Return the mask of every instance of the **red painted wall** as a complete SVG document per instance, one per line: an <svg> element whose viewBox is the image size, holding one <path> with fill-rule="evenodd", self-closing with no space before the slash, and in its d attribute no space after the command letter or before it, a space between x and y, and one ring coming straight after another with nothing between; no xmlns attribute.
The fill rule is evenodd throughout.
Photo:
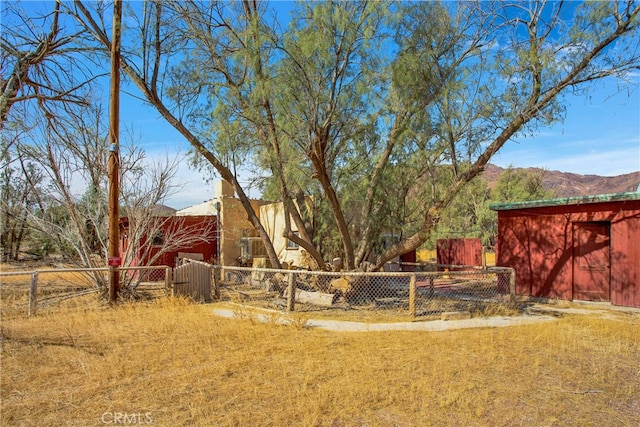
<svg viewBox="0 0 640 427"><path fill-rule="evenodd" d="M437 239L437 263L444 265L482 266L482 246L481 239L477 238L459 238L457 239Z"/></svg>
<svg viewBox="0 0 640 427"><path fill-rule="evenodd" d="M400 263L401 271L415 271L415 265L408 265L403 263L415 264L417 261L417 254L415 250L413 250L409 252L400 256Z"/></svg>
<svg viewBox="0 0 640 427"><path fill-rule="evenodd" d="M573 260L575 251L574 232L574 224L584 222L607 222L610 226L610 270L611 302L615 305L640 307L640 201L632 200L559 206L528 208L498 211L497 265L511 267L516 270L516 292L521 295L570 300L574 299L574 265Z"/></svg>
<svg viewBox="0 0 640 427"><path fill-rule="evenodd" d="M171 229L178 226L186 233L197 234L201 233L208 228L209 232L207 236L203 236L205 240L189 246L184 246L172 251L165 252L153 265L166 265L170 267L175 267L177 257L179 252L202 253L205 262L212 262L217 256L217 244L216 239L217 221L215 216L177 216L168 218L162 227L164 231ZM125 235L129 221L125 218L121 218L121 235ZM124 253L129 243L126 238L121 238L120 252ZM135 255L133 265L145 264L146 260L141 260L139 255ZM151 248L151 254L146 258L150 259L160 248Z"/></svg>

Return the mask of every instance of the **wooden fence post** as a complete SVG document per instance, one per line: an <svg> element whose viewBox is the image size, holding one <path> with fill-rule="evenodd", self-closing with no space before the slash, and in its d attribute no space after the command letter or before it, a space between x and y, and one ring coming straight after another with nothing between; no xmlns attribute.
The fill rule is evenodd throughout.
<svg viewBox="0 0 640 427"><path fill-rule="evenodd" d="M434 285L435 278L434 275L430 274L428 277L429 283L428 297L429 299L433 298L435 294Z"/></svg>
<svg viewBox="0 0 640 427"><path fill-rule="evenodd" d="M295 299L295 295L296 291L295 286L294 274L293 272L289 272L288 280L288 284L287 307L287 311L291 312L294 311Z"/></svg>
<svg viewBox="0 0 640 427"><path fill-rule="evenodd" d="M415 320L416 312L416 278L415 274L410 276L409 291L409 313L411 318Z"/></svg>
<svg viewBox="0 0 640 427"><path fill-rule="evenodd" d="M38 276L38 272L32 272L31 277L30 287L29 294L29 301L28 316L36 315L37 305L37 298Z"/></svg>
<svg viewBox="0 0 640 427"><path fill-rule="evenodd" d="M165 292L170 295L173 296L173 288L172 271L171 267L166 267L165 270Z"/></svg>
<svg viewBox="0 0 640 427"><path fill-rule="evenodd" d="M217 300L221 299L220 298L220 283L216 266L212 266L212 273L214 289L214 298Z"/></svg>
<svg viewBox="0 0 640 427"><path fill-rule="evenodd" d="M515 305L516 301L515 277L515 269L512 268L510 271L509 278L509 284L510 300L511 304Z"/></svg>

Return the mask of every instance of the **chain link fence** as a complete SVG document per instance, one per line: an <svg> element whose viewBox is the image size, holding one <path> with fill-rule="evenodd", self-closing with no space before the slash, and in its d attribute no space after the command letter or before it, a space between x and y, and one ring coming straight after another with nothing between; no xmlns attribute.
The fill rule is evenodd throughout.
<svg viewBox="0 0 640 427"><path fill-rule="evenodd" d="M138 299L155 297L171 293L206 302L213 300L231 301L251 306L289 311L308 312L331 310L335 312L357 310L362 313L379 313L417 318L446 318L451 315L475 315L500 314L515 306L515 272L508 268L483 268L458 266L406 265L394 272L325 272L298 270L259 269L239 267L221 267L198 262L198 273L177 274L177 269L162 266L127 268L120 268L121 297ZM31 315L50 306L63 304L67 300L103 291L108 281L108 268L66 269L6 272L0 273L0 291L2 316L12 313ZM189 283L197 276L198 280L211 279L211 287Z"/></svg>
<svg viewBox="0 0 640 427"><path fill-rule="evenodd" d="M501 308L512 308L515 302L515 272L508 268L474 268L458 266L440 266L432 271L421 271L387 272L323 272L291 270L257 269L237 267L215 267L219 272L216 284L221 298L246 304L292 311L316 311L322 309L348 310L352 309L378 311L415 317L446 316L452 313L463 313L469 315L499 313Z"/></svg>

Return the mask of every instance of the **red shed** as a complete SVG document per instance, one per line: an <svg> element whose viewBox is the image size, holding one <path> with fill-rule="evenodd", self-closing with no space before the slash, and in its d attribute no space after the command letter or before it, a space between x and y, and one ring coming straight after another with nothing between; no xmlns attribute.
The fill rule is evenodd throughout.
<svg viewBox="0 0 640 427"><path fill-rule="evenodd" d="M482 257L482 246L481 239L477 238L452 238L448 239L437 239L437 264L443 265L483 266Z"/></svg>
<svg viewBox="0 0 640 427"><path fill-rule="evenodd" d="M491 209L498 212L498 234L496 248L496 265L510 267L516 269L516 293L520 295L568 300L609 301L614 305L640 307L640 192L631 192L604 195L490 205Z"/></svg>

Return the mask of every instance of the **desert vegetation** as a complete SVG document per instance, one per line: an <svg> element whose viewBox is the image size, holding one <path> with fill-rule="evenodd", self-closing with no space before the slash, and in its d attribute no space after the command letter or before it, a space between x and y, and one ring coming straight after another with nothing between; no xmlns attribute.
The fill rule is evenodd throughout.
<svg viewBox="0 0 640 427"><path fill-rule="evenodd" d="M117 153L120 165L119 204L139 247L153 241L166 219L156 209L184 188L174 180L178 164L188 161L207 179L219 177L231 184L275 268L282 264L248 196L252 190L284 205L287 238L308 252L320 269L338 256L347 270L380 268L388 261L433 242L435 233L471 230L490 241L492 231L485 202L493 198L546 197L538 177L511 175L502 194L493 194L477 179L503 146L534 136L565 118L569 95L586 96L597 84L616 80L621 92L637 90L639 7L636 1L594 2L299 2L289 6L278 2L126 2L118 61L110 59L120 2L75 2L2 2L0 90L0 258L10 262L53 255L82 267L103 267L115 215L104 210L111 193L106 173ZM107 287L105 278L77 276L41 286L42 296L55 285L66 295L28 317L23 293L0 286L1 424L6 426L151 424L159 426L239 426L607 425L636 426L640 417L640 318L637 312L562 316L551 322L522 326L430 332L339 333L310 328L302 313L289 325L257 322L251 308L238 309L236 319L215 317L214 307L164 295L128 301L136 286L123 293L110 292L111 306L96 295ZM136 135L145 125L132 119L131 132L116 144L106 138L108 70L118 63L131 109L147 103L164 124L179 132L190 155L154 157L144 151L151 138ZM163 235L165 252L181 236ZM382 250L384 233L400 237ZM525 195L511 184L520 181L529 192ZM130 265L134 257L124 253L122 266Z"/></svg>
<svg viewBox="0 0 640 427"><path fill-rule="evenodd" d="M186 425L331 425L336 426L499 425L637 425L640 403L640 315L633 312L612 312L607 315L566 315L554 321L534 325L424 333L408 332L340 333L307 328L303 317L286 327L274 322L258 323L249 315L229 319L213 316L213 305L191 304L188 300L165 297L146 302L122 304L115 308L97 304L93 295L67 301L32 318L4 313L2 320L2 425L97 425L131 423L165 426Z"/></svg>
<svg viewBox="0 0 640 427"><path fill-rule="evenodd" d="M492 237L486 198L523 196L510 185L492 196L477 180L504 145L522 142L563 121L574 95L588 99L599 85L612 82L621 94L634 94L640 54L637 47L640 8L635 1L601 2L354 2L128 2L3 2L0 109L1 223L0 243L6 260L17 260L24 249L39 257L53 252L70 257L81 266L92 267L106 258L106 214L108 158L121 157L120 206L127 217L135 216L143 234L154 235L155 221L139 221L156 214L153 208L183 189L172 180L177 165L188 161L207 178L219 178L231 184L267 254L271 266L280 267L276 251L248 196L255 190L265 199L283 203L287 239L306 251L319 269L338 256L346 269L379 269L388 261L426 245L436 234L472 231L488 240ZM152 161L153 137L136 135L148 128L143 121L122 116L123 128L132 130L117 143L106 138L107 88L111 75L123 77L123 107L151 106L161 122L179 133L190 156ZM514 171L509 182L523 182L531 196L538 197L540 178L524 179ZM120 6L124 6L124 23L116 38ZM386 247L385 233L399 237Z"/></svg>

